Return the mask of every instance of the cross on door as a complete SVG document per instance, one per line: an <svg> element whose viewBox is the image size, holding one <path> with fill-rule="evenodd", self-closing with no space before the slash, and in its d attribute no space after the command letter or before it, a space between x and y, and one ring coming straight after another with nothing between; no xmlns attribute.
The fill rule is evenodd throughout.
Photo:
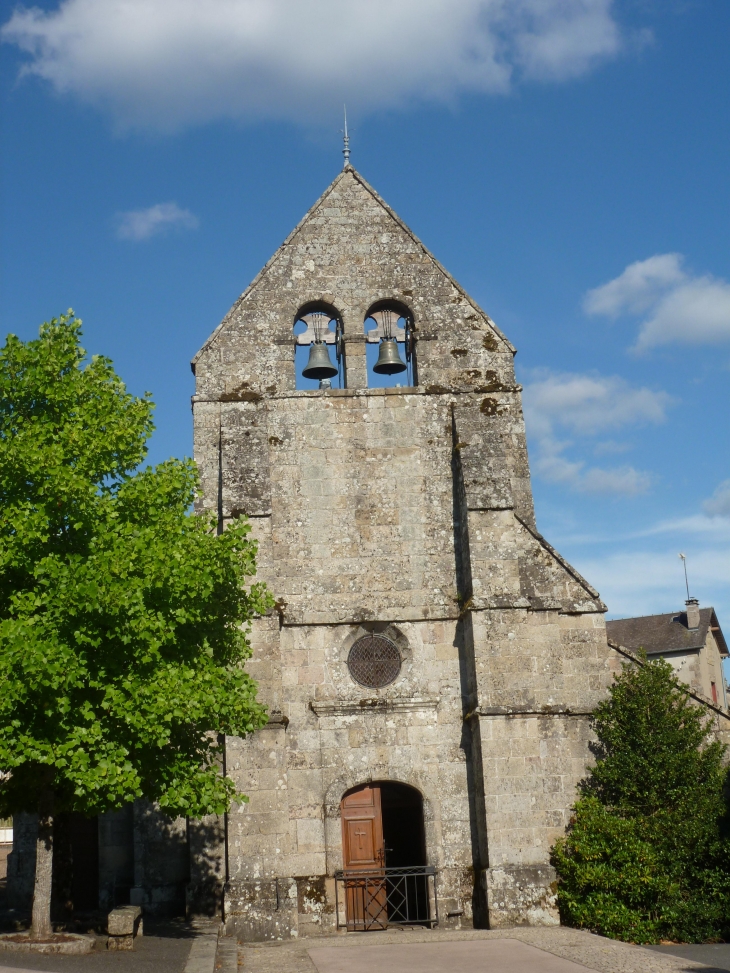
<svg viewBox="0 0 730 973"><path fill-rule="evenodd" d="M346 870L355 869L371 870L383 866L383 838L380 788L376 785L365 785L352 791L344 797L342 802L343 866Z"/></svg>

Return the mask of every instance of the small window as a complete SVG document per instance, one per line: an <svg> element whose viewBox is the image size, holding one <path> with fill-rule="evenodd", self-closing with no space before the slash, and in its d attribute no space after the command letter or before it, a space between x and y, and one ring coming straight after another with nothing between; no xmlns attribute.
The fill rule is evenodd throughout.
<svg viewBox="0 0 730 973"><path fill-rule="evenodd" d="M711 683L711 690L713 703L716 705L718 704L718 697L716 684L713 680Z"/></svg>
<svg viewBox="0 0 730 973"><path fill-rule="evenodd" d="M356 641L352 646L349 653L347 663L352 678L364 688L379 689L393 683L400 673L402 661L400 653L394 642L382 635L366 635Z"/></svg>
<svg viewBox="0 0 730 973"><path fill-rule="evenodd" d="M402 304L392 301L382 301L372 306L365 319L366 353L368 373L368 388L410 386L417 385L414 348L413 320L410 311Z"/></svg>

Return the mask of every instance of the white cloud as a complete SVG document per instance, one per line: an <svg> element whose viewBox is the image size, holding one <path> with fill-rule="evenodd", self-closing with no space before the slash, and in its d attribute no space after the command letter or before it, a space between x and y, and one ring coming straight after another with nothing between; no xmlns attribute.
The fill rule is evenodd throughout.
<svg viewBox="0 0 730 973"><path fill-rule="evenodd" d="M613 469L590 468L583 473L580 483L580 487L583 492L634 495L646 492L651 484L651 478L648 473L637 470L630 466Z"/></svg>
<svg viewBox="0 0 730 973"><path fill-rule="evenodd" d="M703 503L703 509L708 516L712 517L719 517L730 518L730 479L727 479L718 485L712 496Z"/></svg>
<svg viewBox="0 0 730 973"><path fill-rule="evenodd" d="M629 465L613 468L587 467L583 460L569 460L564 454L573 442L559 437L566 433L580 437L590 437L629 426L662 422L672 399L666 392L634 387L618 376L607 377L537 370L533 372L534 380L526 384L524 392L525 418L528 432L538 449L532 466L537 473L550 482L563 484L579 492L631 495L647 492L651 483L650 475ZM615 452L619 444L612 443Z"/></svg>
<svg viewBox="0 0 730 973"><path fill-rule="evenodd" d="M655 551L628 550L612 554L586 558L577 557L575 566L599 591L609 610L609 616L627 617L680 610L686 597L683 572L677 554L681 547ZM688 552L688 567L690 574L690 593L700 598L702 605L713 604L721 612L726 602L728 585L730 585L730 550L725 546L694 548Z"/></svg>
<svg viewBox="0 0 730 973"><path fill-rule="evenodd" d="M588 292L584 301L584 309L590 314L614 318L622 314L640 314L648 311L648 316L641 322L634 350L641 351L657 346L674 342L688 344L715 343L730 340L730 283L710 275L694 276L682 269L682 255L674 253L655 256L629 265L621 275L606 284Z"/></svg>
<svg viewBox="0 0 730 973"><path fill-rule="evenodd" d="M688 344L716 343L730 340L730 284L723 280L717 280L708 275L695 278L669 292L657 305L652 316L642 324L636 345L637 350L674 342Z"/></svg>
<svg viewBox="0 0 730 973"><path fill-rule="evenodd" d="M357 111L402 105L412 100L447 100L464 91L506 92L516 79L558 81L581 74L625 48L624 38L612 12L613 0L398 0L140 0L65 0L53 11L19 7L4 26L3 37L30 55L25 70L48 81L54 88L110 110L119 126L139 126L170 130L186 124L224 117L243 119L262 117L317 120L340 110L343 101Z"/></svg>
<svg viewBox="0 0 730 973"><path fill-rule="evenodd" d="M551 483L562 484L581 493L633 496L647 492L651 485L651 475L628 465L617 468L587 467L583 461L569 461L561 453L572 444L553 440L540 440L538 444L538 453L533 465L533 470L544 479Z"/></svg>
<svg viewBox="0 0 730 973"><path fill-rule="evenodd" d="M618 277L603 285L588 292L584 301L584 307L587 313L594 315L604 315L615 318L621 313L630 312L638 313L647 310L667 289L686 280L686 275L681 268L682 255L675 253L654 256L631 264Z"/></svg>
<svg viewBox="0 0 730 973"><path fill-rule="evenodd" d="M730 480L719 485L710 501L710 510L690 512L680 516L658 520L642 529L623 529L613 516L596 529L596 520L591 519L591 531L575 532L576 522L563 505L557 511L561 522L555 521L548 534L561 552L599 591L609 610L609 617L624 617L680 610L686 597L684 573L678 552L686 553L690 593L699 598L702 606L714 605L727 633L730 620L730 512L721 515L718 511L727 510L723 502L714 507L712 501L724 497L730 499Z"/></svg>
<svg viewBox="0 0 730 973"><path fill-rule="evenodd" d="M591 435L642 422L661 422L665 417L666 409L672 400L666 392L634 387L618 376L603 377L595 374L557 373L540 369L532 372L533 380L525 386L525 407L530 413L533 428L548 430L559 424L577 434Z"/></svg>
<svg viewBox="0 0 730 973"><path fill-rule="evenodd" d="M730 619L730 479L719 484L711 498L702 504L703 511L658 521L641 530L567 537L557 543L562 552L599 590L609 609L609 616L622 617L680 610L686 596L683 569L678 556L678 551L686 552L690 593L699 598L702 605L713 605L721 618ZM591 553L584 554L587 546Z"/></svg>
<svg viewBox="0 0 730 973"><path fill-rule="evenodd" d="M628 538L649 537L655 535L675 533L681 533L683 536L689 534L693 536L706 535L717 541L730 541L730 521L726 516L697 513L688 516L661 521L646 528L626 535Z"/></svg>
<svg viewBox="0 0 730 973"><path fill-rule="evenodd" d="M176 227L182 229L195 229L198 225L198 220L189 210L180 208L175 202L154 204L149 208L129 211L117 214L117 236L121 239L136 241L145 240L171 227Z"/></svg>
<svg viewBox="0 0 730 973"><path fill-rule="evenodd" d="M645 528L622 535L612 535L611 540L631 540L661 535L672 534L686 538L696 538L703 535L706 540L713 540L719 543L730 542L730 478L721 482L714 491L711 497L701 503L702 511L679 517L661 520Z"/></svg>
<svg viewBox="0 0 730 973"><path fill-rule="evenodd" d="M628 451L631 447L628 443L611 440L604 440L596 443L593 449L594 455L607 455L624 453Z"/></svg>

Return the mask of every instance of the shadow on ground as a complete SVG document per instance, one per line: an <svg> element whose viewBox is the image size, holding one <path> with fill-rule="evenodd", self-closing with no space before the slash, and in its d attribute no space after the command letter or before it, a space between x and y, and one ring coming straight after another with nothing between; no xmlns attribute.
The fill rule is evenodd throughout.
<svg viewBox="0 0 730 973"><path fill-rule="evenodd" d="M730 942L720 944L685 944L664 945L643 947L652 951L667 954L707 965L708 969L701 973L730 973Z"/></svg>
<svg viewBox="0 0 730 973"><path fill-rule="evenodd" d="M24 952L17 953L0 950L0 971L16 969L45 971L49 973L183 973L190 950L194 932L181 921L155 922L145 919L145 936L135 938L135 947L133 951L109 951L105 948L106 936L98 937L95 950L86 956L69 956L35 955Z"/></svg>

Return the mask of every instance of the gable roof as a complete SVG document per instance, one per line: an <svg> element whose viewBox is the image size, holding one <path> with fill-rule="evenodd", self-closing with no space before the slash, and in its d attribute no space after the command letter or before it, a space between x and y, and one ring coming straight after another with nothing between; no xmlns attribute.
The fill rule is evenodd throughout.
<svg viewBox="0 0 730 973"><path fill-rule="evenodd" d="M670 613L606 621L607 637L623 646L636 652L642 649L649 655L677 651L691 651L701 649L706 643L708 631L711 627L721 653L728 656L728 649L713 607L700 608L700 623L698 629L688 629L686 612Z"/></svg>
<svg viewBox="0 0 730 973"><path fill-rule="evenodd" d="M227 324L233 310L244 301L269 269L292 242L300 231L311 219L319 208L341 181L348 177L354 178L390 217L414 242L473 308L486 319L493 330L505 343L511 352L515 355L516 349L488 315L443 266L405 223L354 168L348 164L334 179L266 263L234 304L232 308L190 361L194 372L195 365L206 350L210 347Z"/></svg>

